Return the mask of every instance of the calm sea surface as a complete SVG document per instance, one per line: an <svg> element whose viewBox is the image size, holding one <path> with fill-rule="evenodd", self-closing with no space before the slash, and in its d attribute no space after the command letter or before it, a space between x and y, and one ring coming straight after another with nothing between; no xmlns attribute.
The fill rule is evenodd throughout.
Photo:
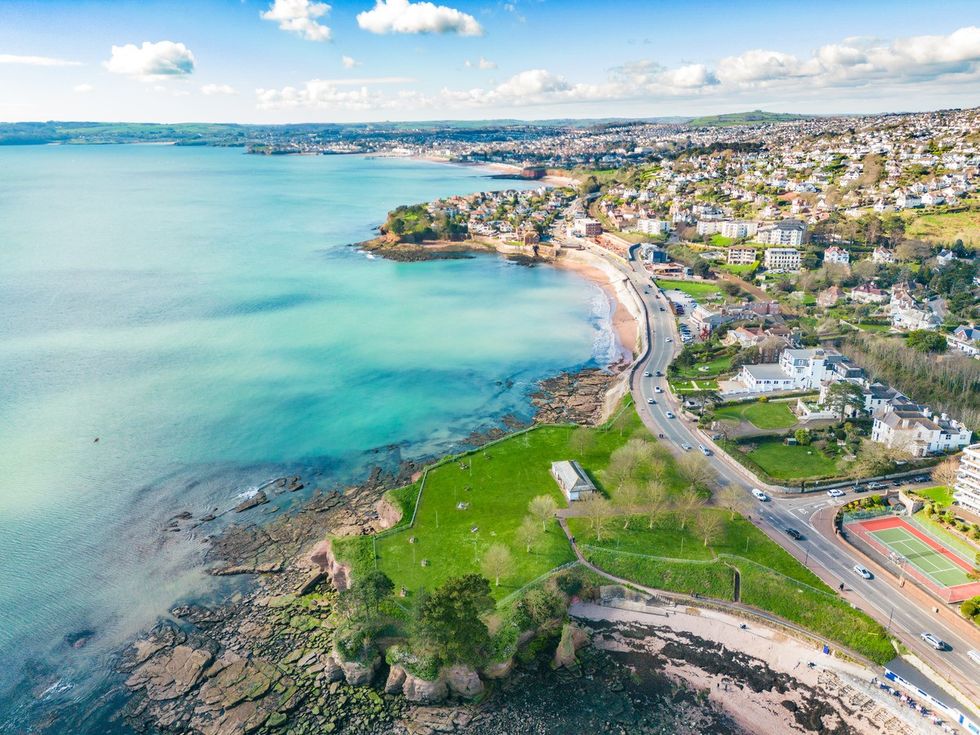
<svg viewBox="0 0 980 735"><path fill-rule="evenodd" d="M235 149L110 146L0 148L0 718L9 728L30 700L76 701L79 707L108 670L111 652L182 597L214 589L199 567L201 545L161 531L173 513L228 508L248 489L289 470L315 477L322 488L356 477L375 461L435 454L509 413L530 416L527 394L536 379L604 359L610 349L608 301L599 289L572 273L514 265L494 256L411 265L371 259L346 245L366 238L395 204L516 185L487 177L478 170L411 161L338 157L257 157ZM90 644L76 651L64 639L83 629L95 632Z"/></svg>

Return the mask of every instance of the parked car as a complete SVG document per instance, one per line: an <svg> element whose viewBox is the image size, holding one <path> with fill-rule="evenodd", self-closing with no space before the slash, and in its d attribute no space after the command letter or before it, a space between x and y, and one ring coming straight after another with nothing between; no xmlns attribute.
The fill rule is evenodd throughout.
<svg viewBox="0 0 980 735"><path fill-rule="evenodd" d="M868 488L865 486L860 485L856 485L851 488L852 492L857 493L861 493L866 492Z"/></svg>
<svg viewBox="0 0 980 735"><path fill-rule="evenodd" d="M873 575L868 569L861 565L857 563L853 568L854 571L862 577L867 580L873 579Z"/></svg>
<svg viewBox="0 0 980 735"><path fill-rule="evenodd" d="M675 418L675 414L670 411L666 411L665 414L666 418L670 419L674 419Z"/></svg>
<svg viewBox="0 0 980 735"><path fill-rule="evenodd" d="M935 649L939 651L944 651L948 649L948 644L944 641L933 634L929 632L924 632L920 634L920 638Z"/></svg>
<svg viewBox="0 0 980 735"><path fill-rule="evenodd" d="M786 528L785 531L789 536L796 540L802 540L803 536L799 531L793 528Z"/></svg>
<svg viewBox="0 0 980 735"><path fill-rule="evenodd" d="M660 312L665 312L665 308L663 307L659 307Z"/></svg>
<svg viewBox="0 0 980 735"><path fill-rule="evenodd" d="M759 501L765 502L769 500L768 496L760 490L756 488L752 488L751 492Z"/></svg>
<svg viewBox="0 0 980 735"><path fill-rule="evenodd" d="M870 482L867 486L869 490L876 490L881 489L885 487L885 483L875 482Z"/></svg>
<svg viewBox="0 0 980 735"><path fill-rule="evenodd" d="M827 490L827 495L835 498L840 497L844 497L845 493L839 489L835 488Z"/></svg>

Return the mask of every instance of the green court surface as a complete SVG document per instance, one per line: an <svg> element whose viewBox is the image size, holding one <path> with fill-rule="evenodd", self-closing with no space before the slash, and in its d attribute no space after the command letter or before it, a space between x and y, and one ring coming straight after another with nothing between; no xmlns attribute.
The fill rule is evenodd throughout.
<svg viewBox="0 0 980 735"><path fill-rule="evenodd" d="M937 584L944 587L951 587L971 582L965 570L946 555L933 549L926 543L904 528L893 528L869 532L870 534L893 551L908 560L911 565Z"/></svg>

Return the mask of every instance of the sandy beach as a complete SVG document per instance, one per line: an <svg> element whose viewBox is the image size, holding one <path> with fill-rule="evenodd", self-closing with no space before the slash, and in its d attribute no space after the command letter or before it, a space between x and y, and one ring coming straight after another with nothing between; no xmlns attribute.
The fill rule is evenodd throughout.
<svg viewBox="0 0 980 735"><path fill-rule="evenodd" d="M782 735L789 732L853 732L871 735L906 735L944 732L931 715L924 716L897 697L872 682L878 673L860 664L823 654L818 645L790 636L783 631L714 610L678 606L669 608L625 609L578 602L569 612L593 628L593 644L616 655L651 657L670 678L704 692L710 701L727 712L745 731L761 735Z"/></svg>

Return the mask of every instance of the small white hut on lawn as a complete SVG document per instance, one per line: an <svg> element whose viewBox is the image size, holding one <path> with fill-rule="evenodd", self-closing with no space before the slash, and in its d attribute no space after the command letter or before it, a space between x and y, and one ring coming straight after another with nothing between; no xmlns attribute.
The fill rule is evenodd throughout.
<svg viewBox="0 0 980 735"><path fill-rule="evenodd" d="M583 500L596 491L596 487L577 461L569 460L562 460L551 464L551 473L569 502Z"/></svg>

